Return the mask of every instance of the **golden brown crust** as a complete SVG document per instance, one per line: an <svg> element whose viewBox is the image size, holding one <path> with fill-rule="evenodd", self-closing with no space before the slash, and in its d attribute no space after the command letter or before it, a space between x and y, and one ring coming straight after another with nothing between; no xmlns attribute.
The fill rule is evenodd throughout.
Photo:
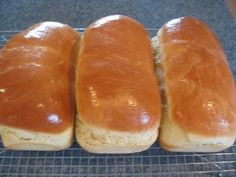
<svg viewBox="0 0 236 177"><path fill-rule="evenodd" d="M219 42L214 34L206 24L192 17L185 17L183 18L175 19L165 24L161 30L160 37L160 43L165 79L167 100L169 108L168 109L171 119L185 131L209 136L222 135L232 135L236 133L236 95L233 77L228 64L227 59Z"/></svg>
<svg viewBox="0 0 236 177"><path fill-rule="evenodd" d="M153 68L153 62L151 44L147 33L143 26L138 23L134 20L128 17L117 15L102 18L95 22L86 29L82 41L77 69L77 99L79 115L82 122L90 125L112 130L125 131L144 131L150 128L159 126L160 112L160 101L159 90Z"/></svg>
<svg viewBox="0 0 236 177"><path fill-rule="evenodd" d="M75 50L75 46L79 39L78 33L66 25L55 22L45 22L33 26L15 36L5 45L0 54L0 124L17 128L50 133L59 133L73 126L74 102L72 96L72 78L74 61L72 60Z"/></svg>

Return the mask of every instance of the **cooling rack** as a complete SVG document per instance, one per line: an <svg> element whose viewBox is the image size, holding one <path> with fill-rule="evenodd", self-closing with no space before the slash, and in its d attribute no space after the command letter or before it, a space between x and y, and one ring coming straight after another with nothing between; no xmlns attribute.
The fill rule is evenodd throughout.
<svg viewBox="0 0 236 177"><path fill-rule="evenodd" d="M44 152L36 151L13 151L4 149L1 140L0 143L0 176L3 177L105 177L139 177L143 176L148 177L197 177L201 176L206 177L236 177L236 144L224 151L217 153L173 153L165 151L156 143L146 151L139 153L124 155L96 155L88 153L85 151L74 141L71 147L63 151L54 152L48 151ZM8 39L19 31L0 31L0 49ZM154 36L157 30L156 28L148 28L150 35ZM77 31L83 32L84 28L76 28Z"/></svg>

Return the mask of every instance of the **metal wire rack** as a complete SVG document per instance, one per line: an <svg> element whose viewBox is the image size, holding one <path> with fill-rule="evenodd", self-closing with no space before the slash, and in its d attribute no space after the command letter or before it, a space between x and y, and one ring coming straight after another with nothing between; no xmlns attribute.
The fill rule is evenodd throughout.
<svg viewBox="0 0 236 177"><path fill-rule="evenodd" d="M216 153L173 153L165 151L156 143L146 151L139 153L124 155L96 155L85 152L74 140L72 147L63 151L53 152L49 151L45 152L35 151L13 151L4 149L1 140L0 143L0 176L3 177L78 177L139 177L143 176L148 177L155 177L159 176L164 177L197 177L201 176L206 177L236 177L236 144L230 148L222 152ZM0 31L0 47L1 49L8 39L19 31ZM153 28L147 28L151 36L155 35L157 29ZM76 28L76 30L83 32L84 28Z"/></svg>

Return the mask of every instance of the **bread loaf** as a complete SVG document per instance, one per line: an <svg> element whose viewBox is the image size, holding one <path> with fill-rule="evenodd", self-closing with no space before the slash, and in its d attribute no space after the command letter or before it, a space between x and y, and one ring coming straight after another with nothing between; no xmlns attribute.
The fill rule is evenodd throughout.
<svg viewBox="0 0 236 177"><path fill-rule="evenodd" d="M76 137L78 142L85 150L95 153L129 153L143 151L150 147L157 138L160 119L160 103L159 88L155 77L151 44L148 34L144 27L136 21L128 17L119 15L114 15L99 19L93 23L85 30L81 45L77 68L76 94L78 115L76 122Z"/></svg>
<svg viewBox="0 0 236 177"><path fill-rule="evenodd" d="M161 87L161 92L163 105L163 109L159 140L162 147L169 151L207 152L220 151L234 144L236 133L236 95L233 77L228 62L221 45L215 35L206 24L192 17L184 17L172 20L164 25L159 31L156 37L152 41L155 54L156 71Z"/></svg>
<svg viewBox="0 0 236 177"><path fill-rule="evenodd" d="M63 149L71 145L73 132L73 120L75 108L74 103L73 92L74 68L79 39L79 34L67 25L55 22L46 22L37 24L11 38L2 50L0 54L0 132L4 146L11 149L32 150L58 150Z"/></svg>

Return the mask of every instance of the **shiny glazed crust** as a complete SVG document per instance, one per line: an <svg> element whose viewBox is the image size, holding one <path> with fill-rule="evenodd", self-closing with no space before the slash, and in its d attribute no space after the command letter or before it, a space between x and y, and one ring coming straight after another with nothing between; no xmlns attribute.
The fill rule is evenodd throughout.
<svg viewBox="0 0 236 177"><path fill-rule="evenodd" d="M105 151L112 153L120 153L135 152L144 150L150 146L153 142L153 138L157 137L157 130L159 126L160 116L160 101L159 90L153 67L152 49L149 37L144 27L129 17L117 15L113 15L101 19L93 23L86 29L81 44L81 48L77 68L76 95L79 118L76 120L78 124L76 131L76 137L81 146L91 152L106 153ZM86 144L92 143L93 139L86 139L83 131L87 126L93 137L95 127L102 135L100 136L106 139L111 135L116 143L111 142L105 146L101 143L88 148ZM145 136L146 132L152 132L147 141L143 144L140 140ZM137 142L135 145L129 142L129 137L136 137ZM123 139L128 139L122 144L118 139L124 135ZM79 125L79 122L83 122L83 125ZM105 135L101 132L107 132Z"/></svg>
<svg viewBox="0 0 236 177"><path fill-rule="evenodd" d="M222 48L219 42L211 30L202 22L192 17L183 17L185 18L174 19L166 24L160 29L156 38L153 38L153 47L155 51L156 71L161 83L162 93L162 97L164 101L163 112L159 138L162 147L171 151L208 152L220 151L234 144L236 133L236 98L235 87L232 74Z"/></svg>
<svg viewBox="0 0 236 177"><path fill-rule="evenodd" d="M55 22L45 22L34 25L11 38L1 51L0 56L0 133L3 139L3 143L6 147L11 149L32 150L59 150L70 146L73 133L74 105L73 94L73 89L74 68L79 39L79 34L67 25Z"/></svg>

